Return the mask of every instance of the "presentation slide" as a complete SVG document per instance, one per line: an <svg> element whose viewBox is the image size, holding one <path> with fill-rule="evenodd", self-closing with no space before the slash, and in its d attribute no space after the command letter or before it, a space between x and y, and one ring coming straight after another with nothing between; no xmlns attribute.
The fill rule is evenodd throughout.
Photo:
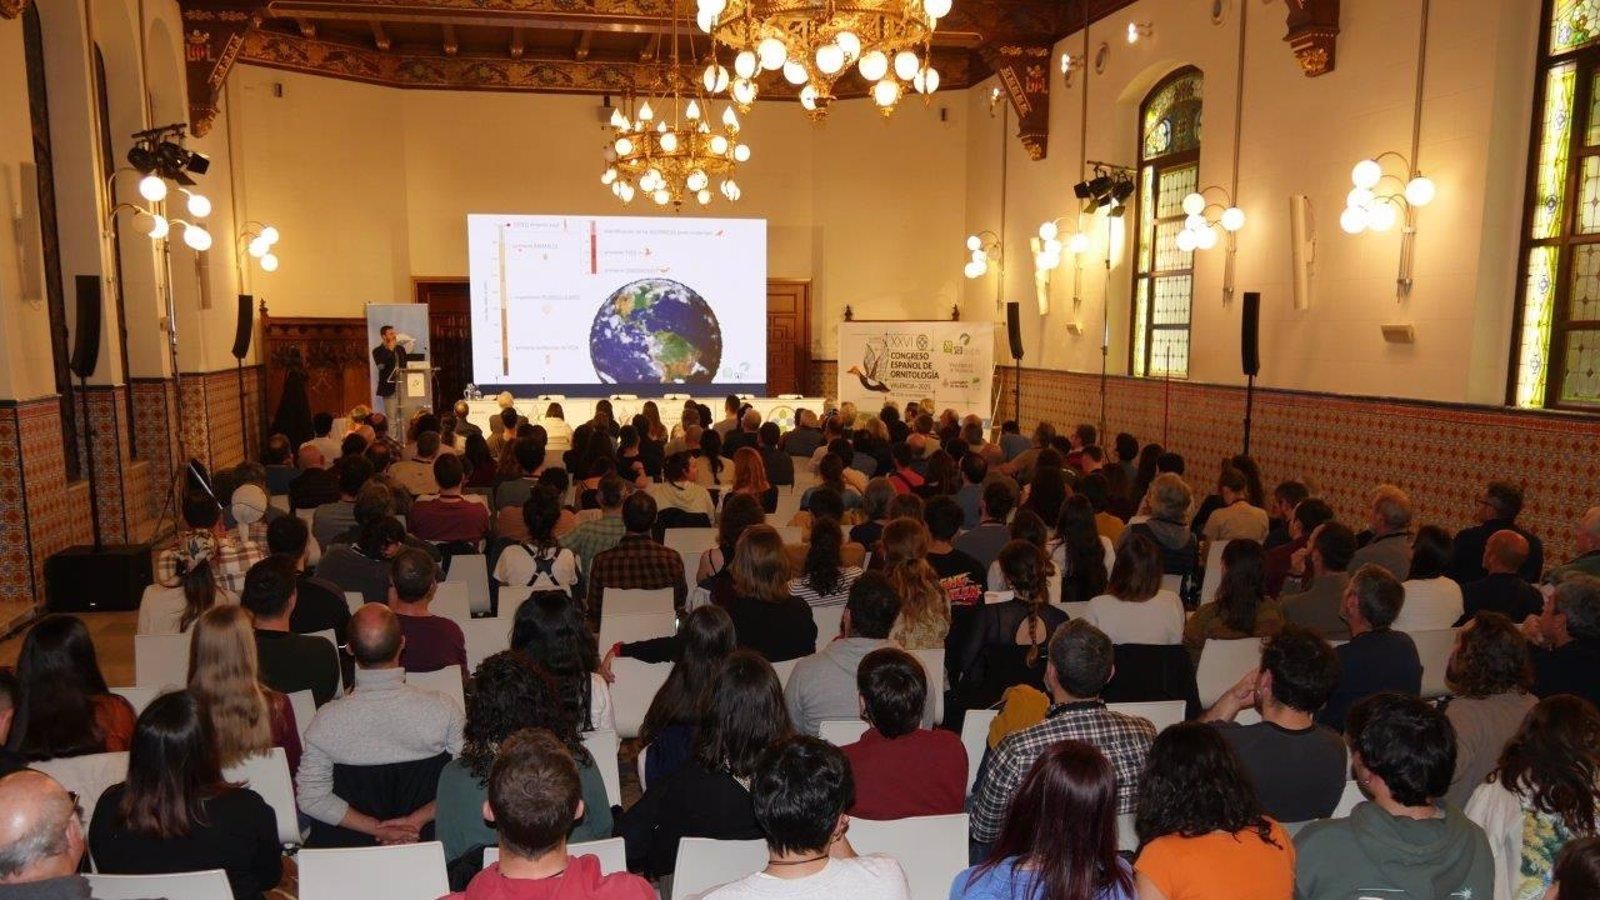
<svg viewBox="0 0 1600 900"><path fill-rule="evenodd" d="M576 395L691 393L700 396L731 392L766 393L766 224L764 220L661 217L601 217L474 214L468 216L474 382L485 392L509 390L522 395L558 393Z"/></svg>

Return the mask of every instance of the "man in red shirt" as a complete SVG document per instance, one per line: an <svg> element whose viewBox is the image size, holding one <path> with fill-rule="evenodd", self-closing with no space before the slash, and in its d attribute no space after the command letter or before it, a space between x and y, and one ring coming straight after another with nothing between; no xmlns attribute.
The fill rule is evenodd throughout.
<svg viewBox="0 0 1600 900"><path fill-rule="evenodd" d="M864 718L872 725L859 741L841 748L850 763L856 786L855 804L849 811L850 815L871 820L888 820L919 816L947 814L963 812L966 791L967 757L959 736L947 730L920 728L929 681L921 664L912 654L893 646L869 652L858 667L857 678Z"/></svg>
<svg viewBox="0 0 1600 900"><path fill-rule="evenodd" d="M401 668L411 672L432 672L454 665L460 667L464 680L468 674L464 635L459 625L450 619L432 614L429 608L437 587L437 566L425 550L406 546L396 553L390 563L391 584L389 592L389 605L398 617L404 639L400 660Z"/></svg>
<svg viewBox="0 0 1600 900"><path fill-rule="evenodd" d="M417 537L434 543L466 542L478 545L489 533L490 519L488 507L477 499L463 496L461 490L465 470L458 454L441 454L433 463L433 473L441 491L434 497L416 501L412 506L408 519L409 530Z"/></svg>

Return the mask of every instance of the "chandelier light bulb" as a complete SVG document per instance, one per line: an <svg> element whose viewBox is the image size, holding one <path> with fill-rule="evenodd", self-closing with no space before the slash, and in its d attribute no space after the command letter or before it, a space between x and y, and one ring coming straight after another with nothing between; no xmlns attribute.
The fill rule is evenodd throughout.
<svg viewBox="0 0 1600 900"><path fill-rule="evenodd" d="M1404 192L1407 202L1414 207L1423 207L1432 202L1436 195L1436 188L1434 182L1425 176L1419 175L1410 180L1407 184Z"/></svg>
<svg viewBox="0 0 1600 900"><path fill-rule="evenodd" d="M987 265L987 252L981 249L976 249L969 255L972 262Z"/></svg>
<svg viewBox="0 0 1600 900"><path fill-rule="evenodd" d="M938 71L930 66L917 72L913 80L913 87L917 92L925 95L934 93L939 86L940 78Z"/></svg>
<svg viewBox="0 0 1600 900"><path fill-rule="evenodd" d="M1138 24L1134 22L1130 22L1127 27L1127 42L1131 45L1138 42L1140 35L1140 30Z"/></svg>
<svg viewBox="0 0 1600 900"><path fill-rule="evenodd" d="M143 198L151 202L159 202L167 196L167 185L161 177L153 173L144 176L138 183L138 191Z"/></svg>
<svg viewBox="0 0 1600 900"><path fill-rule="evenodd" d="M1048 241L1057 239L1059 232L1059 227L1057 223L1053 221L1046 221L1039 226L1038 233L1041 240Z"/></svg>
<svg viewBox="0 0 1600 900"><path fill-rule="evenodd" d="M734 159L738 162L747 162L751 156L751 151L749 146L745 144L739 144L734 147L733 153Z"/></svg>
<svg viewBox="0 0 1600 900"><path fill-rule="evenodd" d="M923 5L925 12L933 19L938 19L943 17L951 11L952 5L952 0L924 0Z"/></svg>
<svg viewBox="0 0 1600 900"><path fill-rule="evenodd" d="M1376 232L1386 232L1393 228L1398 218L1398 211L1394 203L1385 201L1374 205L1369 214L1369 227Z"/></svg>
<svg viewBox="0 0 1600 900"><path fill-rule="evenodd" d="M967 263L964 268L965 276L969 279L976 279L982 277L985 273L987 269L987 265L983 262L974 260Z"/></svg>
<svg viewBox="0 0 1600 900"><path fill-rule="evenodd" d="M1244 211L1237 207L1230 207L1221 214L1220 223L1227 232L1237 232L1243 228L1246 220Z"/></svg>
<svg viewBox="0 0 1600 900"><path fill-rule="evenodd" d="M901 89L899 83L891 79L886 78L877 82L873 88L873 97L875 102L879 107L886 108L893 107L900 97Z"/></svg>
<svg viewBox="0 0 1600 900"><path fill-rule="evenodd" d="M720 15L726 8L726 0L699 0L697 7L699 11L708 13L714 18Z"/></svg>
<svg viewBox="0 0 1600 900"><path fill-rule="evenodd" d="M1084 253L1089 250L1089 241L1087 235L1080 233L1076 233L1070 239L1068 243L1069 250L1075 255Z"/></svg>
<svg viewBox="0 0 1600 900"><path fill-rule="evenodd" d="M783 41L775 37L768 37L761 40L757 46L756 53L761 68L770 71L779 69L783 66L787 58L787 49Z"/></svg>
<svg viewBox="0 0 1600 900"><path fill-rule="evenodd" d="M903 50L894 55L893 64L894 71L899 80L908 81L913 79L921 68L920 61L915 52L908 50Z"/></svg>
<svg viewBox="0 0 1600 900"><path fill-rule="evenodd" d="M1217 231L1211 227L1207 227L1194 233L1196 245L1201 250L1209 250L1213 248L1217 245L1219 239Z"/></svg>
<svg viewBox="0 0 1600 900"><path fill-rule="evenodd" d="M668 132L662 134L659 139L659 144L662 151L669 154L676 152L678 145L678 139L676 133Z"/></svg>
<svg viewBox="0 0 1600 900"><path fill-rule="evenodd" d="M1375 198L1373 191L1367 188L1359 187L1354 187L1347 195L1347 206L1352 207L1366 207L1370 205Z"/></svg>
<svg viewBox="0 0 1600 900"><path fill-rule="evenodd" d="M261 257L260 263L262 270L269 273L277 271L279 265L279 259L275 254L267 253Z"/></svg>
<svg viewBox="0 0 1600 900"><path fill-rule="evenodd" d="M696 13L695 21L698 28L704 33L708 34L712 33L715 23L715 17L709 13L703 8Z"/></svg>
<svg viewBox="0 0 1600 900"><path fill-rule="evenodd" d="M1382 169L1379 163L1371 159L1363 159L1352 168L1352 182L1357 187L1371 189L1375 187L1382 177Z"/></svg>
<svg viewBox="0 0 1600 900"><path fill-rule="evenodd" d="M601 183L604 185L612 185L617 180L617 172L615 168L608 168L601 177Z"/></svg>
<svg viewBox="0 0 1600 900"><path fill-rule="evenodd" d="M1198 231L1207 227L1208 224L1204 216L1197 214L1189 214L1185 220L1185 229L1191 231Z"/></svg>
<svg viewBox="0 0 1600 900"><path fill-rule="evenodd" d="M669 203L671 199L670 193L664 188L660 188L655 191L653 195L654 201L659 205L665 205Z"/></svg>
<svg viewBox="0 0 1600 900"><path fill-rule="evenodd" d="M877 82L884 78L889 68L889 61L884 53L876 49L861 56L858 65L859 72L863 79L872 82Z"/></svg>
<svg viewBox="0 0 1600 900"><path fill-rule="evenodd" d="M1369 223L1369 216L1367 210L1358 206L1348 206L1340 216L1340 227L1348 234L1359 234L1367 228Z"/></svg>
<svg viewBox="0 0 1600 900"><path fill-rule="evenodd" d="M982 242L980 237L976 235L970 235L966 241L966 246L969 251L980 251L982 247Z"/></svg>
<svg viewBox="0 0 1600 900"><path fill-rule="evenodd" d="M702 78L702 83L710 94L720 94L727 88L729 81L729 73L725 67L713 63L707 66Z"/></svg>
<svg viewBox="0 0 1600 900"><path fill-rule="evenodd" d="M184 228L183 240L186 245L198 252L204 252L212 246L212 237L206 230L198 226L189 225Z"/></svg>
<svg viewBox="0 0 1600 900"><path fill-rule="evenodd" d="M799 86L808 82L809 75L804 65L794 60L789 60L782 65L783 76L788 83Z"/></svg>
<svg viewBox="0 0 1600 900"><path fill-rule="evenodd" d="M260 234L261 239L269 246L276 244L281 238L279 230L271 225L265 225Z"/></svg>
<svg viewBox="0 0 1600 900"><path fill-rule="evenodd" d="M631 202L635 195L636 190L632 184L625 182L621 182L619 197L626 203Z"/></svg>
<svg viewBox="0 0 1600 900"><path fill-rule="evenodd" d="M714 154L721 155L727 152L729 144L728 139L724 136L719 134L714 136L710 139L709 146Z"/></svg>
<svg viewBox="0 0 1600 900"><path fill-rule="evenodd" d="M148 235L152 240L157 241L166 239L170 231L170 222L166 217L153 213L151 227Z"/></svg>
<svg viewBox="0 0 1600 900"><path fill-rule="evenodd" d="M213 206L209 198L195 192L183 191L186 195L186 209L191 216L202 219L207 217L211 214Z"/></svg>
<svg viewBox="0 0 1600 900"><path fill-rule="evenodd" d="M625 131L629 126L629 122L619 109L613 109L610 119L610 125L614 128L620 131Z"/></svg>
<svg viewBox="0 0 1600 900"><path fill-rule="evenodd" d="M142 235L149 236L155 227L155 219L154 215L142 209L136 210L132 225L133 229L138 233Z"/></svg>
<svg viewBox="0 0 1600 900"><path fill-rule="evenodd" d="M270 252L270 246L258 236L247 244L247 251L250 256L258 259L262 258Z"/></svg>
<svg viewBox="0 0 1600 900"><path fill-rule="evenodd" d="M819 47L816 53L816 65L821 72L827 75L834 75L841 71L845 64L845 54L842 48L836 43L829 43Z"/></svg>
<svg viewBox="0 0 1600 900"><path fill-rule="evenodd" d="M755 74L759 65L756 54L746 49L735 56L734 67L735 73L742 79L751 79Z"/></svg>
<svg viewBox="0 0 1600 900"><path fill-rule="evenodd" d="M853 61L859 58L861 51L861 43L859 37L851 31L843 31L835 36L834 41L843 51L847 61Z"/></svg>
<svg viewBox="0 0 1600 900"><path fill-rule="evenodd" d="M701 117L701 110L696 100L691 99L685 110L685 118L691 121L698 121Z"/></svg>
<svg viewBox="0 0 1600 900"><path fill-rule="evenodd" d="M799 91L799 100L803 108L808 111L812 111L816 110L819 93L815 86L809 84Z"/></svg>
<svg viewBox="0 0 1600 900"><path fill-rule="evenodd" d="M743 106L748 106L756 100L757 91L755 83L748 79L741 79L733 84L732 95L735 101Z"/></svg>
<svg viewBox="0 0 1600 900"><path fill-rule="evenodd" d="M1191 192L1182 199L1182 208L1185 213L1190 216L1197 216L1202 214L1207 204L1203 195L1197 192Z"/></svg>
<svg viewBox="0 0 1600 900"><path fill-rule="evenodd" d="M646 122L650 121L654 119L654 111L647 99L640 107L638 111L638 116L641 121Z"/></svg>
<svg viewBox="0 0 1600 900"><path fill-rule="evenodd" d="M706 173L702 170L697 169L690 173L687 179L686 183L690 190L698 192L704 190L709 183L709 179Z"/></svg>
<svg viewBox="0 0 1600 900"><path fill-rule="evenodd" d="M620 156L626 156L632 153L633 149L633 141L625 136L617 139L613 147Z"/></svg>
<svg viewBox="0 0 1600 900"><path fill-rule="evenodd" d="M1193 252L1198 246L1197 232L1186 229L1178 233L1175 240L1177 248L1183 252Z"/></svg>

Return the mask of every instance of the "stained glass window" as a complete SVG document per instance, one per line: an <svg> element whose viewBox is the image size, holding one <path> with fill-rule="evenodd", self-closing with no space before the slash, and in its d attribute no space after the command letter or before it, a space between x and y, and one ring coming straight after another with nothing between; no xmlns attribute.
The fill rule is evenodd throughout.
<svg viewBox="0 0 1600 900"><path fill-rule="evenodd" d="M1549 51L1551 55L1566 53L1582 48L1600 39L1600 0L1555 0L1550 20Z"/></svg>
<svg viewBox="0 0 1600 900"><path fill-rule="evenodd" d="M1187 377L1193 283L1193 252L1179 249L1176 239L1186 219L1181 206L1182 199L1198 187L1198 158L1200 149L1203 75L1191 67L1169 75L1150 92L1141 108L1139 145L1141 149L1138 204L1139 224L1130 351L1130 371L1135 375Z"/></svg>

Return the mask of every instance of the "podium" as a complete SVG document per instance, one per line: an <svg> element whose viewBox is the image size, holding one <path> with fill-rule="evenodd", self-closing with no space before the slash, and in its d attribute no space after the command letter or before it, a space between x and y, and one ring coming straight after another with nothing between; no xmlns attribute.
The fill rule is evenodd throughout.
<svg viewBox="0 0 1600 900"><path fill-rule="evenodd" d="M400 423L402 430L413 412L424 407L432 409L432 366L425 360L408 360L407 365L395 371L396 393L400 409Z"/></svg>

